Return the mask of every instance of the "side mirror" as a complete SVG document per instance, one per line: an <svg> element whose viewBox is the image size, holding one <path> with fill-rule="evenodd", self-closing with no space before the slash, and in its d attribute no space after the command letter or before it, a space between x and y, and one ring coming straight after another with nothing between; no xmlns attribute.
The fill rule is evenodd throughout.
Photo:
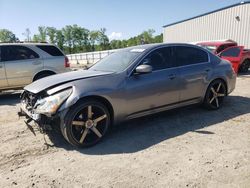
<svg viewBox="0 0 250 188"><path fill-rule="evenodd" d="M139 74L144 74L153 72L152 71L152 66L148 65L138 65L140 66L136 67L135 72Z"/></svg>

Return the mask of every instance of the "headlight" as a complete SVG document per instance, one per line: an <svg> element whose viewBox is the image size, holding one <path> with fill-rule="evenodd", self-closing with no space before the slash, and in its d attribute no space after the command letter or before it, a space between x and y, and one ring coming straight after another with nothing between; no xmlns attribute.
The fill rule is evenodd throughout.
<svg viewBox="0 0 250 188"><path fill-rule="evenodd" d="M35 105L36 109L35 110L36 113L45 114L54 114L58 109L63 102L69 97L72 92L72 88L65 90L48 97L47 97L43 99L38 100Z"/></svg>

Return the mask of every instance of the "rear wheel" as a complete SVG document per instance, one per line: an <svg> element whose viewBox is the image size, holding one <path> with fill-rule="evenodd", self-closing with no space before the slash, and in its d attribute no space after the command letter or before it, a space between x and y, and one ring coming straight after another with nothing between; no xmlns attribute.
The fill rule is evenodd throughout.
<svg viewBox="0 0 250 188"><path fill-rule="evenodd" d="M62 133L68 142L73 145L79 147L88 147L96 144L101 141L108 131L110 124L110 114L107 108L101 103L97 101L93 100L88 102L78 103L72 108L70 110L65 117L65 125L61 129Z"/></svg>
<svg viewBox="0 0 250 188"><path fill-rule="evenodd" d="M221 80L214 80L209 86L206 93L204 101L204 105L209 109L215 110L219 109L222 105L225 95L226 97L227 92L225 83Z"/></svg>
<svg viewBox="0 0 250 188"><path fill-rule="evenodd" d="M239 71L243 73L249 72L248 71L248 70L250 66L250 60L245 60L241 65Z"/></svg>

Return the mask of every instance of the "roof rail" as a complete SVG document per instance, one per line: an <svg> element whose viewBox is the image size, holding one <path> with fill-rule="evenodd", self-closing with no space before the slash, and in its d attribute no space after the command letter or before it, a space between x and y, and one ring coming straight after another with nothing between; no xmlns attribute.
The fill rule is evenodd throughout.
<svg viewBox="0 0 250 188"><path fill-rule="evenodd" d="M48 42L44 41L40 42L34 41L20 41L10 42L6 42L8 41L4 42L0 41L0 43L44 43L48 44Z"/></svg>
<svg viewBox="0 0 250 188"><path fill-rule="evenodd" d="M47 43L49 42L43 41L19 41L16 43ZM14 43L15 43L15 42L14 41Z"/></svg>

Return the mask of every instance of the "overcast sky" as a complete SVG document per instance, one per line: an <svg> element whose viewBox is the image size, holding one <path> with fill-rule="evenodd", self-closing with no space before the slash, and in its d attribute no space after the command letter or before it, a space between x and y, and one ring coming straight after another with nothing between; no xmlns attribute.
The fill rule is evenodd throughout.
<svg viewBox="0 0 250 188"><path fill-rule="evenodd" d="M21 40L25 37L22 35L27 27L29 28L32 34L37 33L37 26L53 26L60 29L66 25L76 24L91 30L98 29L105 27L107 30L107 35L112 39L125 39L137 35L143 31L151 28L155 30L157 34L161 33L163 29L162 26L168 24L188 18L240 2L236 0L176 0L172 1L162 0L66 0L0 0L0 29L5 28L13 31Z"/></svg>

